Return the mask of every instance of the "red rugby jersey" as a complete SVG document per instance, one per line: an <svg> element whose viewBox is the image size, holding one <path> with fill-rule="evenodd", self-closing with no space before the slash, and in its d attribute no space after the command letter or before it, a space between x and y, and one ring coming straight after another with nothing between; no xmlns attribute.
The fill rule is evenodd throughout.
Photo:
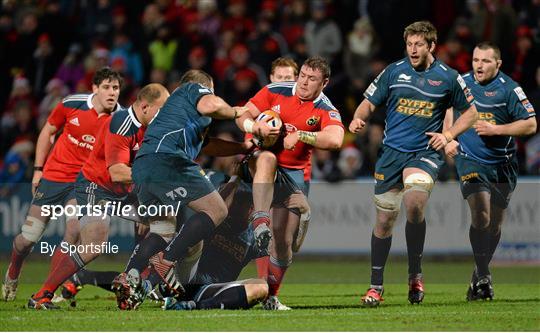
<svg viewBox="0 0 540 333"><path fill-rule="evenodd" d="M63 127L63 130L56 142L44 165L43 178L51 181L62 182L74 182L82 166L87 159L95 144L97 134L101 126L110 116L110 114L104 113L98 115L93 106L92 101L93 94L78 94L68 96L57 105L48 117L48 122L59 130Z"/></svg>
<svg viewBox="0 0 540 333"><path fill-rule="evenodd" d="M260 90L250 101L262 112L266 110L272 110L280 114L280 116L288 132L300 130L314 132L320 131L330 125L335 125L343 127L340 114L327 97L322 92L315 100L302 102L295 94L296 86L296 82L280 82L270 84ZM294 150L281 149L275 153L278 161L278 165L286 168L297 169L304 169L304 179L307 180L311 179L311 158L313 146L298 141Z"/></svg>
<svg viewBox="0 0 540 333"><path fill-rule="evenodd" d="M134 185L112 182L108 169L111 165L122 163L130 167L142 142L146 128L139 122L131 106L129 109L120 110L114 113L107 123L101 128L100 133L97 139L94 150L82 168L82 173L86 179L97 184L106 189L117 194L122 195L129 193Z"/></svg>

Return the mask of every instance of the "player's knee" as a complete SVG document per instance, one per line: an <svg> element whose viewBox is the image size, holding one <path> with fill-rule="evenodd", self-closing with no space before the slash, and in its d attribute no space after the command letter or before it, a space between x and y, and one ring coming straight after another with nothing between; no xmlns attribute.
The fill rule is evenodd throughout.
<svg viewBox="0 0 540 333"><path fill-rule="evenodd" d="M379 211L386 213L389 215L397 214L399 212L401 205L403 195L402 192L389 191L382 194L376 194L374 197L374 201L376 206Z"/></svg>
<svg viewBox="0 0 540 333"><path fill-rule="evenodd" d="M42 236L46 227L46 223L45 223L37 218L30 216L28 216L26 221L22 227L22 231L21 234L24 239L33 244L37 243Z"/></svg>
<svg viewBox="0 0 540 333"><path fill-rule="evenodd" d="M474 228L481 229L485 229L489 227L490 221L489 212L488 212L484 210L475 210L471 212L471 222Z"/></svg>
<svg viewBox="0 0 540 333"><path fill-rule="evenodd" d="M423 173L418 172L408 175L404 180L404 193L412 192L413 191L424 192L429 195L433 189L434 183L433 179L430 175Z"/></svg>
<svg viewBox="0 0 540 333"><path fill-rule="evenodd" d="M66 228L64 234L64 238L63 240L71 244L75 244L78 242L80 234L80 226L78 221L76 220L71 220L66 223Z"/></svg>
<svg viewBox="0 0 540 333"><path fill-rule="evenodd" d="M415 224L422 223L424 220L424 207L423 205L415 204L416 205L411 205L407 206L406 211L407 222Z"/></svg>
<svg viewBox="0 0 540 333"><path fill-rule="evenodd" d="M374 228L374 232L376 237L380 238L384 238L388 237L392 235L393 225L393 220L388 220L384 221L378 220Z"/></svg>
<svg viewBox="0 0 540 333"><path fill-rule="evenodd" d="M257 160L257 167L261 166L268 167L275 167L277 164L277 159L274 153L273 153L269 151L263 151L258 155Z"/></svg>

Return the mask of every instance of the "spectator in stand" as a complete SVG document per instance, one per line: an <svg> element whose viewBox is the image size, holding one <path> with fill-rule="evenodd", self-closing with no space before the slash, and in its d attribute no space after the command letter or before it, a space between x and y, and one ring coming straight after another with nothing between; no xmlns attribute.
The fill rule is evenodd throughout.
<svg viewBox="0 0 540 333"><path fill-rule="evenodd" d="M254 64L255 63L263 68L270 68L272 61L277 58L288 53L288 47L284 38L280 33L272 31L271 21L266 17L259 15L255 32L251 36L247 42Z"/></svg>
<svg viewBox="0 0 540 333"><path fill-rule="evenodd" d="M50 113L54 108L65 96L69 95L69 90L62 80L56 78L52 78L47 84L46 89L46 94L39 105L38 109L38 113L37 128L42 128L46 121Z"/></svg>
<svg viewBox="0 0 540 333"><path fill-rule="evenodd" d="M5 156L3 165L0 169L0 197L9 197L11 193L16 190L17 186L21 183L28 182L31 180L31 175L26 171L31 170L27 167L31 164L34 151L34 144L29 140L23 140L14 143Z"/></svg>
<svg viewBox="0 0 540 333"><path fill-rule="evenodd" d="M144 70L140 54L133 49L133 45L128 35L123 32L117 32L114 37L113 42L113 47L111 50L110 55L111 59L120 58L123 60L125 67L124 78L129 78L136 85L141 85L143 80L144 74L143 72Z"/></svg>
<svg viewBox="0 0 540 333"><path fill-rule="evenodd" d="M37 130L35 120L33 113L32 106L28 101L20 100L15 106L10 118L4 118L2 122L0 138L1 138L0 149L0 153L2 156L17 139L27 138L33 141L37 136Z"/></svg>
<svg viewBox="0 0 540 333"><path fill-rule="evenodd" d="M76 91L76 86L79 81L84 78L85 70L81 58L81 48L80 44L72 44L69 49L68 53L59 67L56 72L55 77L59 79L67 85L70 93Z"/></svg>
<svg viewBox="0 0 540 333"><path fill-rule="evenodd" d="M203 34L212 37L214 45L218 43L219 32L221 25L221 18L217 10L217 4L216 0L206 0L197 2L198 18L199 31Z"/></svg>
<svg viewBox="0 0 540 333"><path fill-rule="evenodd" d="M223 82L222 88L224 96L229 96L233 93L234 81L237 73L244 70L252 72L252 75L256 78L257 84L257 89L260 89L268 83L268 80L264 70L259 66L251 62L250 61L250 54L248 48L243 44L237 44L231 49L230 56L231 64L226 70Z"/></svg>
<svg viewBox="0 0 540 333"><path fill-rule="evenodd" d="M46 33L42 33L39 37L37 46L30 61L25 65L25 72L30 82L34 94L37 98L41 98L44 94L44 88L47 83L53 76L60 62L51 43L51 37Z"/></svg>
<svg viewBox="0 0 540 333"><path fill-rule="evenodd" d="M245 40L255 29L255 25L253 20L247 15L246 10L246 0L229 0L227 10L228 16L224 19L222 27L223 30L233 30L237 36L239 36L240 40Z"/></svg>
<svg viewBox="0 0 540 333"><path fill-rule="evenodd" d="M303 0L292 0L289 4L285 6L283 17L281 25L281 33L285 38L290 48L293 48L293 46L298 40L300 38L304 36L304 28L309 18L307 7L307 2ZM303 63L303 61L299 61L298 63Z"/></svg>
<svg viewBox="0 0 540 333"><path fill-rule="evenodd" d="M155 69L159 69L163 70L167 72L173 69L173 66L178 46L178 42L173 38L172 33L170 29L167 25L163 25L158 28L156 38L149 44L148 49L151 56L152 62L152 67Z"/></svg>
<svg viewBox="0 0 540 333"><path fill-rule="evenodd" d="M540 53L539 55L538 45L533 42L531 29L526 26L520 26L516 32L516 36L514 58L513 70L511 73L511 77L518 82L525 91L532 91L535 87L535 70L539 63Z"/></svg>
<svg viewBox="0 0 540 333"><path fill-rule="evenodd" d="M213 71L218 82L220 82L224 80L226 69L231 65L231 61L229 55L233 47L237 42L237 38L233 30L224 30L220 35L219 41L217 45L216 52L212 66Z"/></svg>
<svg viewBox="0 0 540 333"><path fill-rule="evenodd" d="M359 177L362 166L362 154L355 146L351 145L351 146L346 147L340 151L339 159L337 163L341 173L342 179L349 180L355 179Z"/></svg>
<svg viewBox="0 0 540 333"><path fill-rule="evenodd" d="M311 2L311 18L307 23L305 29L305 36L308 53L309 56L321 56L327 59L332 64L335 57L341 50L342 46L342 36L339 28L335 21L327 16L327 10L325 2L321 0L315 0Z"/></svg>
<svg viewBox="0 0 540 333"><path fill-rule="evenodd" d="M470 53L466 51L461 43L458 39L454 38L450 38L442 45L437 48L437 58L456 70L460 73L465 73L471 70L471 57Z"/></svg>
<svg viewBox="0 0 540 333"><path fill-rule="evenodd" d="M338 182L341 178L341 174L338 166L337 165L336 161L332 156L332 152L328 151L329 150L314 149L312 159L312 179L317 180L323 180L331 182Z"/></svg>

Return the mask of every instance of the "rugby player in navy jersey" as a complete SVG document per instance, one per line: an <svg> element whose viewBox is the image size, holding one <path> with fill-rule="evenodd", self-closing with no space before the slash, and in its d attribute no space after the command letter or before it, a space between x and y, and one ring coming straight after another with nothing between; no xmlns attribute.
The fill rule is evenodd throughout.
<svg viewBox="0 0 540 333"><path fill-rule="evenodd" d="M472 222L468 232L476 266L467 293L467 300L492 299L494 295L489 265L501 237L501 227L512 193L516 186L518 169L514 136L523 136L535 134L537 126L534 108L521 87L508 76L499 70L502 63L500 50L494 43L483 42L474 47L472 64L473 71L462 76L475 98L474 102L478 111L478 119L474 126L459 136L445 147L445 151L450 157L454 156L463 196L469 204ZM453 112L448 112L444 125L445 129L451 126L453 121Z"/></svg>
<svg viewBox="0 0 540 333"><path fill-rule="evenodd" d="M207 174L212 183L219 191L228 207L229 214L223 223L217 227L214 234L205 241L195 273L188 283L184 284L185 292L178 297L166 297L164 309L169 310L223 309L247 309L264 300L268 297L269 288L265 279L249 279L237 281L242 270L251 260L268 255L267 250L259 248L256 243L253 227L249 222L249 217L252 207L252 192L251 185L237 179L230 179L221 172L210 170ZM125 302L132 308L137 308L154 287L160 292L153 291L153 297L157 298L170 292L167 288L160 284L160 280L151 275L148 280L142 281L137 270L131 270L128 274L127 280L137 282L133 285L128 287L125 294L130 296ZM309 207L305 195L299 191L291 195L284 205L291 209L298 209L302 216L309 216ZM297 238L296 241L301 243L302 240Z"/></svg>
<svg viewBox="0 0 540 333"><path fill-rule="evenodd" d="M357 108L349 129L353 133L358 133L364 128L365 122L378 105L387 104L387 112L383 143L375 169L375 189L376 221L371 240L371 285L362 300L363 306L377 306L382 302L383 288L383 274L392 240L392 230L403 200L407 221L405 229L408 255L409 290L408 299L412 304L422 302L424 295L424 286L421 265L426 229L424 210L435 181L444 162L440 151L449 142L472 126L477 117L477 113L472 96L464 81L456 71L433 57L437 39L437 31L429 21L414 22L405 28L404 35L407 57L389 65L370 85L363 94L365 98ZM449 106L462 113L454 125L441 133L445 113Z"/></svg>

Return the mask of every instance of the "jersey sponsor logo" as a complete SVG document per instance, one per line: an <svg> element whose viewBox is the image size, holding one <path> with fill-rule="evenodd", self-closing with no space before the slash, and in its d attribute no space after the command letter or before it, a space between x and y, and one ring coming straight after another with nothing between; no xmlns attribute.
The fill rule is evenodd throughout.
<svg viewBox="0 0 540 333"><path fill-rule="evenodd" d="M166 193L165 193L167 197L168 197L172 200L176 200L177 197L185 198L187 195L187 190L183 187L178 187L173 190Z"/></svg>
<svg viewBox="0 0 540 333"><path fill-rule="evenodd" d="M497 95L497 91L485 91L484 94L487 97L493 97Z"/></svg>
<svg viewBox="0 0 540 333"><path fill-rule="evenodd" d="M494 116L494 114L490 112L478 112L478 120L486 121L490 123L495 125L496 123Z"/></svg>
<svg viewBox="0 0 540 333"><path fill-rule="evenodd" d="M514 90L514 91L518 97L519 100L522 101L528 98L524 92L521 87L516 87Z"/></svg>
<svg viewBox="0 0 540 333"><path fill-rule="evenodd" d="M473 172L462 176L460 178L462 182L465 182L473 178L479 178L479 174L477 172Z"/></svg>
<svg viewBox="0 0 540 333"><path fill-rule="evenodd" d="M428 79L428 83L433 86L439 86L443 83L442 82L441 80L434 80Z"/></svg>
<svg viewBox="0 0 540 333"><path fill-rule="evenodd" d="M318 116L311 116L311 117L307 119L306 124L309 126L315 126L319 123L320 119L320 117Z"/></svg>
<svg viewBox="0 0 540 333"><path fill-rule="evenodd" d="M87 142L81 142L70 134L68 134L68 140L74 144L80 147L85 148L91 150L93 150L93 146L91 143ZM95 137L94 140L95 142Z"/></svg>
<svg viewBox="0 0 540 333"><path fill-rule="evenodd" d="M275 105L271 107L271 110L275 112L280 113L280 105L278 104L279 105Z"/></svg>
<svg viewBox="0 0 540 333"><path fill-rule="evenodd" d="M377 180L384 181L385 177L384 174L378 173L374 173L374 178Z"/></svg>
<svg viewBox="0 0 540 333"><path fill-rule="evenodd" d="M76 126L80 126L80 124L78 118L79 117L74 117L76 118L72 118L69 122L69 123L74 125Z"/></svg>
<svg viewBox="0 0 540 333"><path fill-rule="evenodd" d="M429 101L409 99L405 98L399 98L398 105L396 109L397 112L407 115L413 115L419 117L427 118L431 118L433 114L433 110L435 107L435 103Z"/></svg>
<svg viewBox="0 0 540 333"><path fill-rule="evenodd" d="M340 115L339 112L334 111L330 111L329 113L329 117L336 120L341 122L342 120Z"/></svg>
<svg viewBox="0 0 540 333"><path fill-rule="evenodd" d="M82 139L87 142L90 143L95 143L95 137L91 135L86 134L82 136Z"/></svg>
<svg viewBox="0 0 540 333"><path fill-rule="evenodd" d="M412 77L413 76L409 76L403 73L398 76L398 80L396 81L401 82L409 82L410 84Z"/></svg>
<svg viewBox="0 0 540 333"><path fill-rule="evenodd" d="M533 107L531 102L527 99L526 99L521 102L524 107L527 111L529 113L534 113L535 111Z"/></svg>
<svg viewBox="0 0 540 333"><path fill-rule="evenodd" d="M373 83L371 83L369 87L366 89L366 93L371 96L373 96L373 95L377 89L376 85Z"/></svg>

